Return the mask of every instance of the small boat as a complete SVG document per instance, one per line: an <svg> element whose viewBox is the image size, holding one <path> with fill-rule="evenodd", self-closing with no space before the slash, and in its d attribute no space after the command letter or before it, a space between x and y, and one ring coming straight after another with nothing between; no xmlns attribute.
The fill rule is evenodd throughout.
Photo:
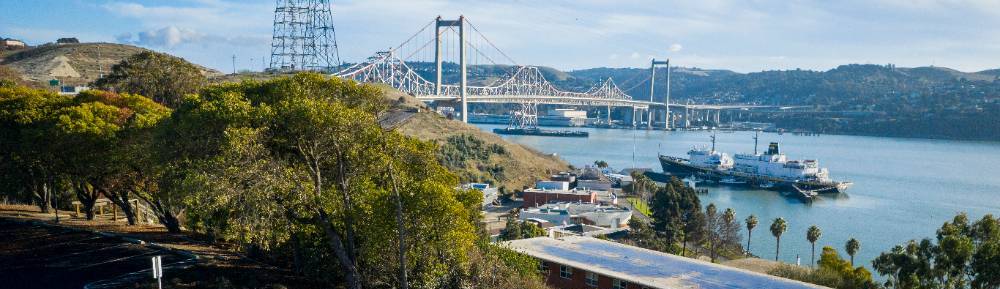
<svg viewBox="0 0 1000 289"><path fill-rule="evenodd" d="M759 183L757 186L763 189L771 189L775 187L775 183L771 182L761 182L763 183Z"/></svg>

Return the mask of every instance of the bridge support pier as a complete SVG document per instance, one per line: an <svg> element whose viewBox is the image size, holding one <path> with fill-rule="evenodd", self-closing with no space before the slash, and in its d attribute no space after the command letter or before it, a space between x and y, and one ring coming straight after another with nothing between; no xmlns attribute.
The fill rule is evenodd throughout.
<svg viewBox="0 0 1000 289"><path fill-rule="evenodd" d="M612 123L611 111L611 107L610 102L607 107L607 118L608 126L610 127Z"/></svg>

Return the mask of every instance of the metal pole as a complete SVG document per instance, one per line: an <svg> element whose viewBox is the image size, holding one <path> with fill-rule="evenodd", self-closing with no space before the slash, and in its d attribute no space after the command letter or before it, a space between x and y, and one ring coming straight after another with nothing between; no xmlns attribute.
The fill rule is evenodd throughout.
<svg viewBox="0 0 1000 289"><path fill-rule="evenodd" d="M467 74L466 53L466 49L464 39L465 35L464 26L464 16L460 16L459 21L459 37L460 53L461 79L460 88L461 106L462 120L464 123L468 123L467 88Z"/></svg>
<svg viewBox="0 0 1000 289"><path fill-rule="evenodd" d="M442 70L441 47L440 29L441 25L441 16L437 16L435 23L435 61L436 67L435 72L436 76L435 81L435 95L441 96L442 76Z"/></svg>

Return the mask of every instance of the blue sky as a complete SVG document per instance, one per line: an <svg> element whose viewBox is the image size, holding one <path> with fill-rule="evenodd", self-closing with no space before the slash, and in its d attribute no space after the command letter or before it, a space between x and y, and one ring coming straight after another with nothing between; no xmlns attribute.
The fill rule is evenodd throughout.
<svg viewBox="0 0 1000 289"><path fill-rule="evenodd" d="M342 57L347 61L358 61L378 50L399 44L438 14L450 19L465 14L488 38L519 63L550 66L566 70L596 67L646 67L650 57L670 57L676 66L729 69L742 72L796 68L826 70L847 63L893 63L899 66L944 66L970 72L1000 67L1000 0L950 0L734 1L712 0L685 1L509 0L495 1L411 0L376 0L334 1L334 19ZM180 56L197 63L224 71L232 71L232 56L236 54L238 68L260 70L262 57L269 56L274 0L85 1L81 0L0 0L0 37L13 37L36 45L72 35L86 42L100 41L133 44Z"/></svg>

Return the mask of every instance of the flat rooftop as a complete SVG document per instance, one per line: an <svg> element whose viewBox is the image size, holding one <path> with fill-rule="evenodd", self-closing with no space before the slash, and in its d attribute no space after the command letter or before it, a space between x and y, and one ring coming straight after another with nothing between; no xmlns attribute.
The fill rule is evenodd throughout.
<svg viewBox="0 0 1000 289"><path fill-rule="evenodd" d="M560 264L618 279L640 284L648 287L665 289L698 288L752 289L763 288L779 289L792 288L828 288L820 286L702 261L589 237L566 236L558 239L541 237L504 242L512 249L543 260Z"/></svg>
<svg viewBox="0 0 1000 289"><path fill-rule="evenodd" d="M598 192L593 190L579 190L575 189L565 190L554 190L540 189L530 188L523 191L524 192L540 193L547 194L570 195L579 195L583 196L592 194Z"/></svg>

